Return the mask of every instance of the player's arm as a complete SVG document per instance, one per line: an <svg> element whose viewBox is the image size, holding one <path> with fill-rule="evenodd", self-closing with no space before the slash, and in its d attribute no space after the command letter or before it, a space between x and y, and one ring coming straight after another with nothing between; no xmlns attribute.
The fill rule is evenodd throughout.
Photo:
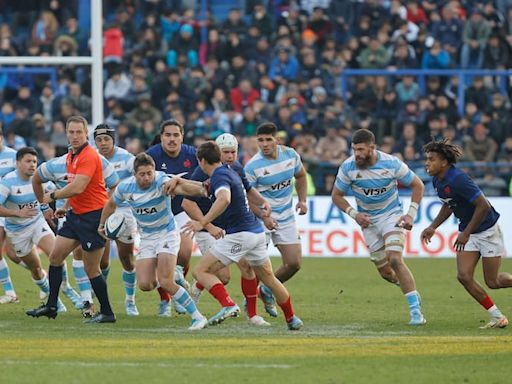
<svg viewBox="0 0 512 384"><path fill-rule="evenodd" d="M86 175L81 174L77 174L71 183L67 185L62 189L46 194L44 202L48 203L60 199L68 199L78 195L82 193L86 189L88 185L91 180L91 177Z"/></svg>
<svg viewBox="0 0 512 384"><path fill-rule="evenodd" d="M16 217L23 218L34 217L39 213L38 209L26 206L21 209L13 209L5 207L4 204L8 198L10 194L10 188L0 183L0 217Z"/></svg>
<svg viewBox="0 0 512 384"><path fill-rule="evenodd" d="M357 222L362 228L366 228L372 224L369 215L365 213L358 213L356 209L351 206L349 202L345 198L345 194L334 185L331 196L333 202L339 209L343 211Z"/></svg>
<svg viewBox="0 0 512 384"><path fill-rule="evenodd" d="M409 185L412 190L411 201L409 208L406 214L401 216L398 221L397 225L407 230L411 230L419 208L419 205L423 196L424 190L424 184L418 176L415 175Z"/></svg>
<svg viewBox="0 0 512 384"><path fill-rule="evenodd" d="M43 185L44 183L39 174L40 173L36 171L33 176L32 179L32 185L34 193L37 199L40 203L43 203L45 193Z"/></svg>
<svg viewBox="0 0 512 384"><path fill-rule="evenodd" d="M435 232L437 228L449 218L453 213L449 205L445 203L441 208L439 212L432 222L428 227L423 230L420 236L422 241L427 244L430 243L431 239Z"/></svg>
<svg viewBox="0 0 512 384"><path fill-rule="evenodd" d="M300 170L295 173L295 187L298 197L298 202L296 206L296 211L298 211L299 215L303 215L307 213L307 206L306 202L307 192L307 175L305 170L303 166L301 166Z"/></svg>
<svg viewBox="0 0 512 384"><path fill-rule="evenodd" d="M172 196L177 195L191 196L200 197L208 197L207 191L203 183L196 181L184 179L180 177L173 177L169 180L163 184L163 189L164 193Z"/></svg>
<svg viewBox="0 0 512 384"><path fill-rule="evenodd" d="M216 200L215 201L208 212L199 223L204 227L209 223L210 223L222 214L226 209L229 205L231 201L231 190L228 188L221 188L216 191L215 196Z"/></svg>
<svg viewBox="0 0 512 384"><path fill-rule="evenodd" d="M199 207L196 202L186 198L184 198L182 202L182 207L189 217L193 220L200 222L204 219L204 215ZM224 231L220 228L216 226L209 222L205 227L205 228L213 237L217 239L222 237Z"/></svg>
<svg viewBox="0 0 512 384"><path fill-rule="evenodd" d="M463 232L465 232L468 236L474 232L478 227L485 219L487 215L491 208L491 205L482 193L473 201L473 205L475 206L475 210L471 219Z"/></svg>
<svg viewBox="0 0 512 384"><path fill-rule="evenodd" d="M251 188L247 192L247 199L249 203L249 206L251 210L258 218L262 219L270 216L271 212L271 207L267 200L266 200L256 188Z"/></svg>

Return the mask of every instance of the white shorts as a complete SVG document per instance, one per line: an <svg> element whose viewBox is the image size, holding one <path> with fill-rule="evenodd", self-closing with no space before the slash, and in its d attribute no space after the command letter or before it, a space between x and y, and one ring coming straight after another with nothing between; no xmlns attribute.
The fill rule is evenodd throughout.
<svg viewBox="0 0 512 384"><path fill-rule="evenodd" d="M464 251L478 251L482 257L488 257L505 256L505 249L503 237L500 227L497 223L492 227L479 233L473 234L470 235L469 239L464 248Z"/></svg>
<svg viewBox="0 0 512 384"><path fill-rule="evenodd" d="M158 254L165 253L177 256L180 244L180 236L179 231L175 230L170 232L160 232L149 236L141 237L140 247L136 255L136 260L156 258Z"/></svg>
<svg viewBox="0 0 512 384"><path fill-rule="evenodd" d="M367 246L370 252L375 252L379 250L384 248L385 244L384 238L388 233L395 232L405 233L403 228L395 226L402 215L401 213L397 213L382 218L375 222L367 228L361 229Z"/></svg>
<svg viewBox="0 0 512 384"><path fill-rule="evenodd" d="M14 232L6 231L6 234L15 252L18 257L23 257L28 255L34 247L38 245L42 238L49 235L54 236L53 232L44 218L41 218L31 225L31 227L19 232Z"/></svg>
<svg viewBox="0 0 512 384"><path fill-rule="evenodd" d="M0 227L5 227L5 217L0 217Z"/></svg>
<svg viewBox="0 0 512 384"><path fill-rule="evenodd" d="M209 232L203 231L201 232L196 233L195 238L196 243L202 255L206 255L205 254L213 245L216 240Z"/></svg>
<svg viewBox="0 0 512 384"><path fill-rule="evenodd" d="M191 220L190 218L184 210L177 215L174 216L176 223L178 229L181 229L187 222Z"/></svg>
<svg viewBox="0 0 512 384"><path fill-rule="evenodd" d="M226 266L232 263L237 263L243 258L247 260L251 266L257 266L267 263L268 257L266 250L265 234L263 232L259 233L245 232L240 232L232 234L226 234L224 238L219 239L215 241L209 251L211 254Z"/></svg>
<svg viewBox="0 0 512 384"><path fill-rule="evenodd" d="M118 238L119 241L125 244L134 244L134 238L136 234L137 230L137 224L130 207L126 209L124 208L119 208L115 211L124 215L125 221L125 226L123 230L120 234Z"/></svg>
<svg viewBox="0 0 512 384"><path fill-rule="evenodd" d="M272 239L272 242L275 246L280 245L301 244L300 236L295 220L280 225L276 230L269 231L265 228L266 242L267 246Z"/></svg>

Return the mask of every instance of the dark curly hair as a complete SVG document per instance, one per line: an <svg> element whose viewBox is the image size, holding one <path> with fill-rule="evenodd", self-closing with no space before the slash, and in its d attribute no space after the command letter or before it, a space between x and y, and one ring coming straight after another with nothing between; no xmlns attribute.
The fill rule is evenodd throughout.
<svg viewBox="0 0 512 384"><path fill-rule="evenodd" d="M446 160L450 164L455 164L458 160L463 155L462 148L457 145L449 143L449 141L445 139L439 141L433 140L423 146L423 152L426 154L432 152L436 153Z"/></svg>

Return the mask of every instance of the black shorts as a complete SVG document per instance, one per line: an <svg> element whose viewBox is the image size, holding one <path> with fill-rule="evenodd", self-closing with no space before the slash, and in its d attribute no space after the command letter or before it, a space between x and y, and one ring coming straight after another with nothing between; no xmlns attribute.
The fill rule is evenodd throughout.
<svg viewBox="0 0 512 384"><path fill-rule="evenodd" d="M101 217L102 209L82 214L76 214L69 210L66 214L66 219L62 227L58 232L58 235L64 237L77 240L79 241L84 251L90 252L104 247L106 242L104 238L99 235L97 231Z"/></svg>

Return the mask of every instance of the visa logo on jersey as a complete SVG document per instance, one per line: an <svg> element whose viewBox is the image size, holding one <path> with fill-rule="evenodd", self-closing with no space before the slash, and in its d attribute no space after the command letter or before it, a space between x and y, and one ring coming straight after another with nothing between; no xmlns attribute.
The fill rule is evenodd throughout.
<svg viewBox="0 0 512 384"><path fill-rule="evenodd" d="M139 215L147 215L152 214L157 212L157 211L156 207L147 207L145 208L136 208L136 214Z"/></svg>
<svg viewBox="0 0 512 384"><path fill-rule="evenodd" d="M369 189L363 188L363 191L366 196L377 196L382 194L386 192L387 190L388 189L384 187L382 188L367 188Z"/></svg>
<svg viewBox="0 0 512 384"><path fill-rule="evenodd" d="M289 187L291 184L291 179L272 185L271 188L271 190L274 191L280 190Z"/></svg>
<svg viewBox="0 0 512 384"><path fill-rule="evenodd" d="M18 204L18 206L20 210L26 207L32 209L37 208L39 205L40 204L36 201L32 201L34 202L30 202L23 204Z"/></svg>

